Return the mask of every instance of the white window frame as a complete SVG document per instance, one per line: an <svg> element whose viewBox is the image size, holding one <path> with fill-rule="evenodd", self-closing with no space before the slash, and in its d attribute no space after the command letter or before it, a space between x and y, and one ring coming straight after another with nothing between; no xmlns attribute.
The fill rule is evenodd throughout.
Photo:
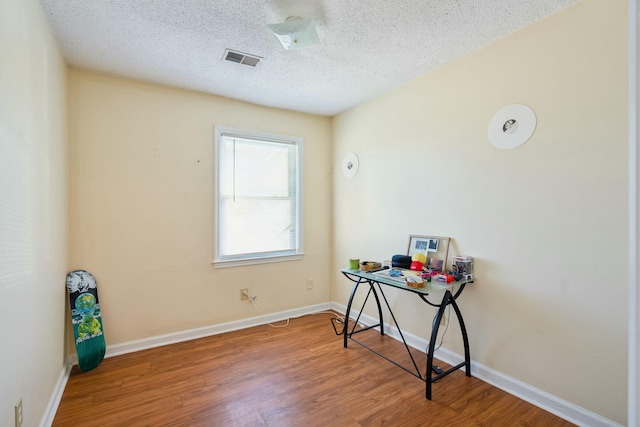
<svg viewBox="0 0 640 427"><path fill-rule="evenodd" d="M303 247L303 138L299 137L246 130L220 126L214 126L215 135L214 158L214 255L213 266L217 268L287 261L303 259ZM251 253L236 255L221 255L219 236L221 227L219 211L220 205L220 170L219 161L221 157L219 153L222 148L221 137L235 137L260 141L293 144L297 146L297 174L296 181L297 189L296 193L297 215L296 221L297 241L297 248L287 251L260 253Z"/></svg>

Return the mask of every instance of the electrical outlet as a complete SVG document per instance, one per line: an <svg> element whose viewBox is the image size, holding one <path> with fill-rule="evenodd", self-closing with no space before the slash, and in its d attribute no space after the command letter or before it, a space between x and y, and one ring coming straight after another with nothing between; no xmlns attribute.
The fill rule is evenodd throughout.
<svg viewBox="0 0 640 427"><path fill-rule="evenodd" d="M249 299L249 293L248 288L243 288L239 291L241 291L241 301L244 301Z"/></svg>
<svg viewBox="0 0 640 427"><path fill-rule="evenodd" d="M308 290L312 290L313 288L313 279L307 279L306 282L306 289Z"/></svg>
<svg viewBox="0 0 640 427"><path fill-rule="evenodd" d="M17 402L14 408L15 420L15 427L21 427L23 422L23 411L22 398L20 398Z"/></svg>

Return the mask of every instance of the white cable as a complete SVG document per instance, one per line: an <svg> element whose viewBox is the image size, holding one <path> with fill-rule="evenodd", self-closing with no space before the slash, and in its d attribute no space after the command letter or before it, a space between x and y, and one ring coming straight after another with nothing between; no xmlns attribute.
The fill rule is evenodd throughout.
<svg viewBox="0 0 640 427"><path fill-rule="evenodd" d="M258 312L261 317L261 318L265 318L263 314L258 307L255 302L257 298L257 296L250 296L249 299L254 307ZM265 322L270 326L276 328L283 328L288 326L289 324L289 318L286 319L286 324L282 325L275 325L269 322Z"/></svg>
<svg viewBox="0 0 640 427"><path fill-rule="evenodd" d="M335 316L336 320L340 323L344 323L344 316L340 316L340 315L334 312L330 311L321 311L319 312L311 313L312 315L319 314L329 314Z"/></svg>
<svg viewBox="0 0 640 427"><path fill-rule="evenodd" d="M444 337L446 334L449 326L450 320L450 315L451 305L449 304L447 308L446 318L445 323L445 328L441 336L441 338L440 342L436 347L434 350L434 353L440 348L443 343ZM436 319L434 317L434 324ZM436 325L432 325L432 327L434 326Z"/></svg>

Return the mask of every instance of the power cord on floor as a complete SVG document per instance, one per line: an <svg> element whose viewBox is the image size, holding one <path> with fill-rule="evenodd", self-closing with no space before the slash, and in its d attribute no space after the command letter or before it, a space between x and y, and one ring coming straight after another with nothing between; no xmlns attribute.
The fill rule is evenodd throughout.
<svg viewBox="0 0 640 427"><path fill-rule="evenodd" d="M312 315L321 314L329 314L333 316L335 316L334 317L330 319L335 333L337 334L335 335L340 335L344 334L344 326L345 320L344 316L342 316L332 311L321 311L319 312L311 313ZM336 324L340 324L343 325L342 329L343 330L339 332L337 326L336 328ZM360 328L364 328L364 325L362 323L358 322L358 327Z"/></svg>
<svg viewBox="0 0 640 427"><path fill-rule="evenodd" d="M330 311L322 311L318 312L311 313L312 315L323 314L329 314L335 316L335 318L338 323L344 323L344 316L342 316L334 312Z"/></svg>
<svg viewBox="0 0 640 427"><path fill-rule="evenodd" d="M258 307L256 303L257 296L249 296L249 300L259 314L262 319L265 319L265 317L261 311ZM283 325L275 325L267 321L266 324L272 327L277 328L283 328L288 326L289 324L290 319L288 317L285 324Z"/></svg>

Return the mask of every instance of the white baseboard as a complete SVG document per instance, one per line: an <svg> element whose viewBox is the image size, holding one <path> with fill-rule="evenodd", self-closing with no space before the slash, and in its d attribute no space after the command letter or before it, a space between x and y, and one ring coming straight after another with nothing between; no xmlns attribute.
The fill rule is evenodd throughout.
<svg viewBox="0 0 640 427"><path fill-rule="evenodd" d="M67 363L62 369L55 386L51 397L39 425L41 427L50 427L52 424L54 419L65 388L71 371L71 365Z"/></svg>
<svg viewBox="0 0 640 427"><path fill-rule="evenodd" d="M111 357L157 347L219 334L285 320L289 318L294 318L320 311L327 310L330 308L330 303L323 303L310 306L244 319L199 328L132 341L120 344L108 346L105 357Z"/></svg>
<svg viewBox="0 0 640 427"><path fill-rule="evenodd" d="M622 427L622 425L602 416L507 375L472 360L470 365L473 376L545 410L579 426L592 427ZM463 356L442 347L433 354L438 359L453 366L465 361ZM408 345L424 353L428 345L428 340L403 331L404 337ZM385 334L397 340L402 340L396 327L385 323ZM363 313L358 321L366 326L378 323L378 319ZM330 308L344 314L347 307L333 302ZM357 317L359 312L352 310L351 317Z"/></svg>
<svg viewBox="0 0 640 427"><path fill-rule="evenodd" d="M295 318L321 311L330 309L331 303L323 303L310 306L249 318L198 328L131 341L119 344L111 345L107 347L105 357L107 358L176 343L205 337L252 327L285 320L289 318ZM77 365L77 354L72 354L67 361L71 365Z"/></svg>

